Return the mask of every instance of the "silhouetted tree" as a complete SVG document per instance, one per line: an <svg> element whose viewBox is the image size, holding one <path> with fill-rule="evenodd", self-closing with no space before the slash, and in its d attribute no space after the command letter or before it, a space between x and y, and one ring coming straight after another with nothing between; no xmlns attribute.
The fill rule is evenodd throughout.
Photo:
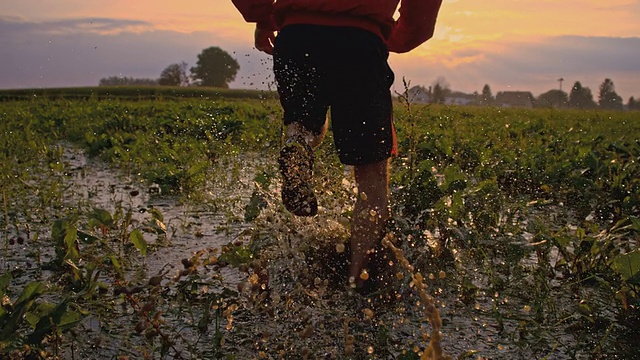
<svg viewBox="0 0 640 360"><path fill-rule="evenodd" d="M141 78L137 78L118 76L110 76L112 77L103 78L99 80L99 86L153 86L157 85L157 81L153 79Z"/></svg>
<svg viewBox="0 0 640 360"><path fill-rule="evenodd" d="M630 110L640 110L640 102L636 101L634 97L632 96L631 96L628 101L627 108Z"/></svg>
<svg viewBox="0 0 640 360"><path fill-rule="evenodd" d="M600 86L599 99L599 107L606 109L621 110L623 106L622 99L615 91L615 86L612 80L607 78Z"/></svg>
<svg viewBox="0 0 640 360"><path fill-rule="evenodd" d="M566 92L557 89L553 89L546 92L542 94L538 97L536 102L536 106L541 107L549 107L553 108L564 107L568 102L568 96Z"/></svg>
<svg viewBox="0 0 640 360"><path fill-rule="evenodd" d="M198 60L196 66L191 68L191 77L198 85L215 87L228 88L228 83L234 80L237 73L240 67L237 61L233 58L225 51L218 47L210 47L203 50L198 56Z"/></svg>
<svg viewBox="0 0 640 360"><path fill-rule="evenodd" d="M447 96L451 93L448 82L442 77L439 77L435 82L431 90L431 103L444 104Z"/></svg>
<svg viewBox="0 0 640 360"><path fill-rule="evenodd" d="M169 86L187 86L189 83L189 78L187 75L187 68L188 64L183 61L181 62L172 64L166 67L162 72L158 81L158 85Z"/></svg>
<svg viewBox="0 0 640 360"><path fill-rule="evenodd" d="M444 89L441 84L437 83L433 86L433 91L432 95L431 102L439 104L444 104L445 100L445 94Z"/></svg>
<svg viewBox="0 0 640 360"><path fill-rule="evenodd" d="M592 91L587 87L583 87L579 81L576 81L572 88L569 98L568 105L574 108L586 109L595 108L597 105L593 99Z"/></svg>
<svg viewBox="0 0 640 360"><path fill-rule="evenodd" d="M491 105L495 102L495 98L493 97L491 89L489 85L485 84L482 90L481 98L480 99L479 103L486 106Z"/></svg>

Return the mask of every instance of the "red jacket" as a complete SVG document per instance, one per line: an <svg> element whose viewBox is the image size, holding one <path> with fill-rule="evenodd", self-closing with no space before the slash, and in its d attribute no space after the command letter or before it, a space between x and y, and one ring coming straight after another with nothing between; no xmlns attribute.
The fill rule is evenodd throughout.
<svg viewBox="0 0 640 360"><path fill-rule="evenodd" d="M409 51L430 39L433 35L437 16L442 0L232 0L247 22L255 22L260 29L276 31L289 24L308 24L357 27L374 32L385 40L390 51L400 53ZM400 2L400 15L397 21L392 18Z"/></svg>

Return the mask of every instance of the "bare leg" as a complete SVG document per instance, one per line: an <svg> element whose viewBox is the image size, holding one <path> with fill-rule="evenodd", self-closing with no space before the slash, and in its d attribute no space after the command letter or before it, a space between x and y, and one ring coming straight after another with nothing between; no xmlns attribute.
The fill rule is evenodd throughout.
<svg viewBox="0 0 640 360"><path fill-rule="evenodd" d="M389 215L388 204L388 159L371 164L354 166L355 179L358 189L358 197L354 207L351 235L351 262L349 272L351 285L361 284L363 280L360 276L362 271L366 267L368 252L382 240L385 223Z"/></svg>

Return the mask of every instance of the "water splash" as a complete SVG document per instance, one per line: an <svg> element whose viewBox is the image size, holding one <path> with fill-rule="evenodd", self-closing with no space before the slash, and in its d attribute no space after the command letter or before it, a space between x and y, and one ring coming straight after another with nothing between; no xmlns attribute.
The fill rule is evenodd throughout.
<svg viewBox="0 0 640 360"><path fill-rule="evenodd" d="M402 266L406 272L410 274L412 279L411 283L419 293L425 317L428 320L432 327L428 346L422 351L421 360L429 360L450 359L449 356L444 355L441 344L442 338L441 327L442 329L442 322L439 310L437 309L434 298L426 293L427 286L424 282L424 276L419 272L415 272L414 268L406 258L401 250L393 244L394 233L390 232L382 239L382 245L391 250L398 261Z"/></svg>

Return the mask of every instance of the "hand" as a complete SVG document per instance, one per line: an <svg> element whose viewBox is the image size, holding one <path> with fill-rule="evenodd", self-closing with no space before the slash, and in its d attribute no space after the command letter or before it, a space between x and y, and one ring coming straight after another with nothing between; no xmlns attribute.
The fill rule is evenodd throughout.
<svg viewBox="0 0 640 360"><path fill-rule="evenodd" d="M275 40L275 32L271 30L267 30L261 29L256 27L255 34L254 33L255 39L255 48L270 55L274 54L273 53L273 44Z"/></svg>

